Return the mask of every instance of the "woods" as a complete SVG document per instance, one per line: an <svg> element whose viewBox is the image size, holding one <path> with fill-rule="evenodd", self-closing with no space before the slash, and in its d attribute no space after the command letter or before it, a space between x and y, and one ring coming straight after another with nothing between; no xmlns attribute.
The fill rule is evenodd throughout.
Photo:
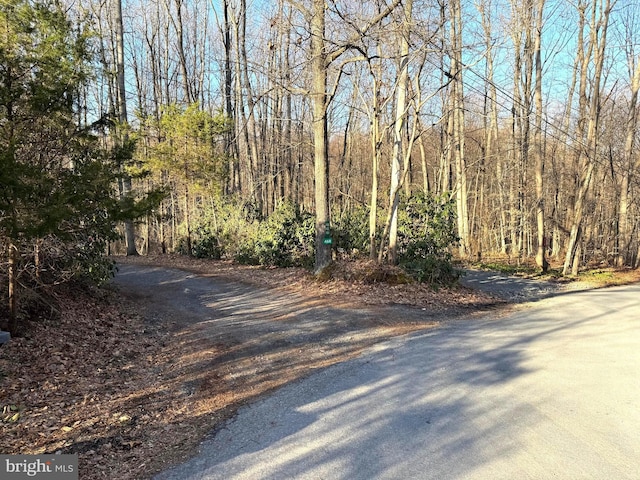
<svg viewBox="0 0 640 480"><path fill-rule="evenodd" d="M501 254L516 263L534 259L543 272L553 260L567 276L587 265L639 266L638 155L638 7L630 0L582 0L572 3L548 0L388 0L352 1L280 0L273 2L186 0L83 0L79 2L10 0L2 3L2 196L0 210L3 270L12 279L20 269L37 271L42 242L50 238L79 245L79 230L89 235L96 254L176 252L261 263L313 265L318 273L336 256L368 257L379 263L427 264L420 242L449 242L434 258L480 259ZM410 225L438 224L439 238L415 235ZM417 204L432 205L415 218Z"/></svg>
<svg viewBox="0 0 640 480"><path fill-rule="evenodd" d="M589 400L605 391L614 406L622 403L616 387L634 385L620 371L620 346L633 353L637 286L578 294L574 290L639 282L640 278L638 112L640 81L640 7L630 0L173 0L0 0L0 344L0 401L3 453L28 455L45 452L78 454L81 478L148 478L189 456L243 406L338 362L361 358L343 368L372 363L398 365L406 353L406 384L420 405L405 401L395 373L366 393L367 401L391 388L402 423L415 418L431 441L449 428L453 417L465 420L443 444L467 456L476 442L484 443L497 471L522 449L533 472L552 471L567 449L587 452L575 471L598 473L597 464L634 467L621 453L638 428L616 433ZM547 430L534 436L520 411L548 411L550 397L562 400L556 409L562 416L568 401L587 399L571 442L561 422L560 450L541 450L551 468L530 462L527 437L548 439ZM515 413L478 409L458 395L465 387L483 394L503 386ZM267 420L287 440L321 420L294 395L295 426ZM604 455L591 466L582 433L591 416L602 423ZM436 362L430 382L416 384L415 356L403 348L421 343ZM585 337L601 350L602 378L582 374L594 364L581 362L584 345L572 340ZM506 448L496 448L496 418L525 433L521 445L505 434ZM424 394L446 377L454 395ZM555 377L562 390L531 380L538 371ZM515 267L534 278L497 277L496 269L511 275ZM551 355L533 370L528 360L542 351ZM511 400L517 385L523 385L522 409ZM351 465L353 437L346 436L346 464ZM477 454L460 476L477 471ZM302 441L306 461L318 452ZM578 369L548 370L557 361ZM371 349L374 344L401 335L398 341ZM525 310L512 304L543 300ZM331 437L329 467L337 459ZM443 455L445 470L451 472L451 455ZM404 451L392 463L406 466ZM622 411L631 426L635 411ZM331 398L349 393L332 387ZM477 412L479 429L468 428ZM397 424L385 412L383 425ZM594 382L566 383L568 377ZM370 370L361 380L371 386ZM455 361L464 367L451 375ZM601 378L613 387L603 391Z"/></svg>
<svg viewBox="0 0 640 480"><path fill-rule="evenodd" d="M227 130L218 132L210 157L212 164L226 163L211 179L222 183L217 193L200 191L193 195L177 173L162 169L136 187L143 190L148 184L168 186L172 193L160 212L137 232L148 251L175 250L181 238L190 238L190 225L198 225L230 204L265 219L285 200L316 216L316 268L326 264L331 255L322 242L328 220L331 225L361 206L369 211L369 245L364 255L396 263L397 210L400 196L410 197L420 191L456 199L457 255L472 259L501 252L516 261L536 257L540 269L547 269L548 256L565 263L564 274L575 273L581 265L597 262L636 266L638 249L633 158L637 158L633 72L637 54L633 51L637 8L630 2L581 1L576 5L537 0L483 2L277 2L267 6L228 1L213 5L203 2L153 2L144 7L131 1L127 15L130 102L140 118L131 122L144 136L135 158L145 166L147 151L164 141L159 126L167 107L196 108L225 118ZM104 5L93 7L106 33L113 12ZM101 37L105 67L109 66L114 40L107 35ZM626 125L624 136L616 126L623 117Z"/></svg>

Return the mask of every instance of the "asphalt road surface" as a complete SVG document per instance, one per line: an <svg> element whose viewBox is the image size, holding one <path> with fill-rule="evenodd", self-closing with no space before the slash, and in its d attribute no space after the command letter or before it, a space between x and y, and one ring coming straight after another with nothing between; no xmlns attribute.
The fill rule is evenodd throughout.
<svg viewBox="0 0 640 480"><path fill-rule="evenodd" d="M201 445L200 454L183 465L157 475L156 480L219 479L367 479L640 479L640 285L563 294L520 309L506 318L451 322L426 334L394 339L376 347L357 359L320 371L241 410Z"/></svg>
<svg viewBox="0 0 640 480"><path fill-rule="evenodd" d="M555 295L562 291L563 286L557 282L553 282L536 279L529 279L506 275L491 271L466 269L459 281L464 285L476 289L486 291L507 301L514 303L530 302Z"/></svg>

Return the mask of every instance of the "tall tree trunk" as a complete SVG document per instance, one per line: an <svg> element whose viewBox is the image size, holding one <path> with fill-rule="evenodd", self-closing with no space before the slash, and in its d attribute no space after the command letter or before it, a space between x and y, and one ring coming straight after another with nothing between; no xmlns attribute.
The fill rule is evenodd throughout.
<svg viewBox="0 0 640 480"><path fill-rule="evenodd" d="M582 174L576 196L573 221L567 247L567 251L563 268L563 275L571 274L576 275L580 266L579 244L583 228L584 206L594 170L599 142L598 133L601 105L601 86L607 36L609 16L611 9L611 0L606 0L598 18L597 6L600 0L592 0L592 4L590 36L588 48L591 53L584 58L585 64L589 62L592 53L594 63L593 76L591 80L592 86L588 112L588 125L585 145L581 150L582 166Z"/></svg>
<svg viewBox="0 0 640 480"><path fill-rule="evenodd" d="M470 253L470 243L467 176L465 153L464 99L462 73L463 66L462 61L462 21L460 0L451 0L449 4L450 12L451 70L452 80L452 144L451 149L456 171L456 196L458 231L460 242L459 252L461 257L467 257Z"/></svg>
<svg viewBox="0 0 640 480"><path fill-rule="evenodd" d="M174 0L175 8L175 14L170 13L170 7L167 0L167 10L169 18L175 30L176 36L176 44L180 69L181 70L182 82L185 103L190 104L195 101L190 84L190 75L188 69L186 54L184 44L184 31L182 13L183 0Z"/></svg>
<svg viewBox="0 0 640 480"><path fill-rule="evenodd" d="M17 274L18 276L17 267L17 248L12 241L8 241L8 297L9 319L9 331L14 336L17 332L18 321L17 312Z"/></svg>
<svg viewBox="0 0 640 480"><path fill-rule="evenodd" d="M521 88L521 79L523 67L523 59L522 44L526 20L523 20L523 12L526 8L520 6L517 1L512 0L511 9L513 22L510 33L512 38L514 59L513 78L513 103L511 111L511 135L510 144L511 168L509 174L509 222L511 254L520 259L522 252L522 244L524 220L524 170L527 161L523 156L527 150L523 146L524 142L523 127L523 119L528 122L528 110L523 107L523 99L526 95Z"/></svg>
<svg viewBox="0 0 640 480"><path fill-rule="evenodd" d="M324 239L329 233L330 216L329 201L329 187L327 113L327 61L325 47L325 0L313 0L310 23L311 39L311 54L312 84L311 96L313 116L312 122L314 145L314 161L316 228L316 248L315 271L319 272L331 263L332 256L331 244L325 243Z"/></svg>
<svg viewBox="0 0 640 480"><path fill-rule="evenodd" d="M239 9L233 16L233 23L235 39L236 103L235 110L237 117L236 127L238 134L242 133L243 147L242 153L245 157L246 167L246 181L243 182L246 187L248 196L252 201L256 202L261 209L262 191L261 187L263 179L259 172L260 165L255 111L256 107L249 74L249 66L246 45L246 31L247 9L246 0L240 0Z"/></svg>
<svg viewBox="0 0 640 480"><path fill-rule="evenodd" d="M334 49L329 49L325 38L326 14L326 2L322 0L312 0L311 5L308 9L296 1L291 0L291 4L301 11L309 23L311 63L311 90L309 95L312 105L312 125L314 144L314 190L316 217L316 258L315 269L318 273L331 263L332 257L331 243L322 241L329 236L330 216L329 195L328 126L327 112L334 92L327 91L328 77L328 70L331 64L347 51L369 31L373 26L378 24L391 13L401 0L395 0L363 27L358 29L357 35L345 43Z"/></svg>
<svg viewBox="0 0 640 480"><path fill-rule="evenodd" d="M294 192L294 188L292 184L294 179L294 174L292 136L292 117L293 109L291 92L285 87L283 90L283 143L282 148L284 149L283 158L284 169L283 176L283 196L297 203ZM282 56L281 63L283 81L285 86L291 85L291 37L292 9L288 8L286 12L287 20L287 29L283 34ZM282 14L284 19L285 13L284 2L282 2Z"/></svg>
<svg viewBox="0 0 640 480"><path fill-rule="evenodd" d="M483 162L484 166L484 176L490 163L495 161L497 177L495 181L498 204L498 222L500 251L506 255L506 218L504 192L504 184L502 170L502 161L496 153L497 149L498 125L498 112L497 89L494 79L494 47L491 17L491 0L483 0L477 7L482 18L482 25L484 34L486 63L485 72L485 89L483 111L484 148Z"/></svg>
<svg viewBox="0 0 640 480"><path fill-rule="evenodd" d="M122 0L115 0L116 14L116 57L117 81L118 109L120 129L126 129L126 125L128 121L126 99L125 79L124 56L123 21L122 12ZM133 256L138 255L136 247L135 229L132 220L125 220L125 229L126 251L127 256ZM122 179L122 195L126 198L132 195L132 184L131 177L125 173ZM120 134L122 143L128 143L128 135L125 131Z"/></svg>
<svg viewBox="0 0 640 480"><path fill-rule="evenodd" d="M227 118L234 120L225 135L224 142L224 150L227 154L229 158L229 177L226 189L227 193L234 193L240 190L241 186L238 158L237 133L237 123L235 120L235 114L233 106L233 84L232 51L233 47L231 35L231 18L229 0L223 0L223 24L221 27L221 32L223 40L224 54L224 80L223 85L224 107L224 112Z"/></svg>
<svg viewBox="0 0 640 480"><path fill-rule="evenodd" d="M370 115L370 120L371 130L370 134L371 154L371 166L372 170L371 179L370 203L369 218L369 256L371 260L377 260L378 256L377 237L377 220L378 200L379 178L379 170L381 155L381 115L380 94L382 67L380 59L369 59L369 68L373 84L372 99L372 105ZM378 56L381 57L381 46L378 44ZM375 67L373 63L375 60Z"/></svg>
<svg viewBox="0 0 640 480"><path fill-rule="evenodd" d="M618 256L616 262L619 266L625 265L629 265L631 261L631 254L630 250L631 242L631 228L628 216L629 202L629 193L631 179L634 163L633 159L635 138L638 122L638 115L637 108L638 94L640 87L640 58L634 59L632 55L629 59L631 78L631 94L626 124L626 134L624 152L624 162L620 190L620 194L618 214L618 225L617 244Z"/></svg>
<svg viewBox="0 0 640 480"><path fill-rule="evenodd" d="M413 0L405 0L404 7L404 17L402 21L400 48L399 77L397 87L397 95L394 128L394 138L392 156L390 194L389 208L390 212L388 262L393 265L397 263L397 246L398 212L400 200L400 190L404 168L403 161L405 152L404 145L404 135L405 121L407 114L407 99L409 56L409 37L411 30Z"/></svg>
<svg viewBox="0 0 640 480"><path fill-rule="evenodd" d="M535 166L536 202L537 247L536 259L536 263L543 272L547 272L548 264L545 254L546 245L545 228L544 187L543 181L544 163L542 129L542 111L543 107L542 98L542 76L541 43L542 36L543 14L545 0L538 0L535 11L535 27L534 50L533 54L535 61L535 83L534 92L535 114L534 144Z"/></svg>

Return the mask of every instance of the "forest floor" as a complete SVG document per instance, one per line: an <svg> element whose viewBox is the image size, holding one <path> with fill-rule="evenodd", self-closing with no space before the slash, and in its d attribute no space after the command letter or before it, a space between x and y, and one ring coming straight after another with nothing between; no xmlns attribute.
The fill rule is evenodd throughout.
<svg viewBox="0 0 640 480"><path fill-rule="evenodd" d="M335 328L313 331L313 338L300 335L301 328L277 329L258 345L246 341L246 334L231 322L214 342L203 323L161 314L153 306L159 300L113 287L104 289L80 288L57 290L55 302L39 311L40 318L25 322L24 334L0 348L0 454L77 453L80 459L80 478L135 480L146 478L193 455L199 443L244 404L316 370L358 355L365 349L388 338L430 328L451 319L484 315L490 312L497 317L513 306L489 293L464 287L435 291L421 284L390 285L376 280L371 264L340 265L331 279L319 282L304 269L263 269L177 256L116 258L121 265L149 265L186 270L198 275L254 288L266 289L278 298L296 297L296 306L288 305L287 323L294 326L310 321L308 313L327 305L344 312ZM638 272L612 273L599 273L589 285L638 281Z"/></svg>

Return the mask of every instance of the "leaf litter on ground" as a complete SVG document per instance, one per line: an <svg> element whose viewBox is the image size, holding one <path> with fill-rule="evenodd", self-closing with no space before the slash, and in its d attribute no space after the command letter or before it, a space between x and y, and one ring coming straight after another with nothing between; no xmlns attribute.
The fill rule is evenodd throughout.
<svg viewBox="0 0 640 480"><path fill-rule="evenodd" d="M390 337L433 327L441 321L492 308L498 301L489 295L462 288L434 290L422 284L393 285L360 281L359 269L371 268L366 265L340 265L339 274L321 283L304 269L267 269L234 265L230 262L201 260L178 256L118 258L120 263L133 263L184 269L204 275L294 292L311 298L316 302L351 308L402 305L419 310L417 315L391 317L384 315L373 321L354 318L350 325L341 324L339 332L323 332L324 337L304 346L305 355L300 355L300 344L285 338L270 338L270 343L249 346L243 337L228 331L223 340L213 341L199 325L176 327L172 318L145 318L144 299L127 296L113 289L68 289L58 292L58 316L26 322L24 334L0 348L0 400L0 451L6 454L78 453L80 460L80 479L140 480L188 458L207 435L244 404L320 368L358 356L365 348ZM334 340L341 335L349 335L349 345Z"/></svg>

